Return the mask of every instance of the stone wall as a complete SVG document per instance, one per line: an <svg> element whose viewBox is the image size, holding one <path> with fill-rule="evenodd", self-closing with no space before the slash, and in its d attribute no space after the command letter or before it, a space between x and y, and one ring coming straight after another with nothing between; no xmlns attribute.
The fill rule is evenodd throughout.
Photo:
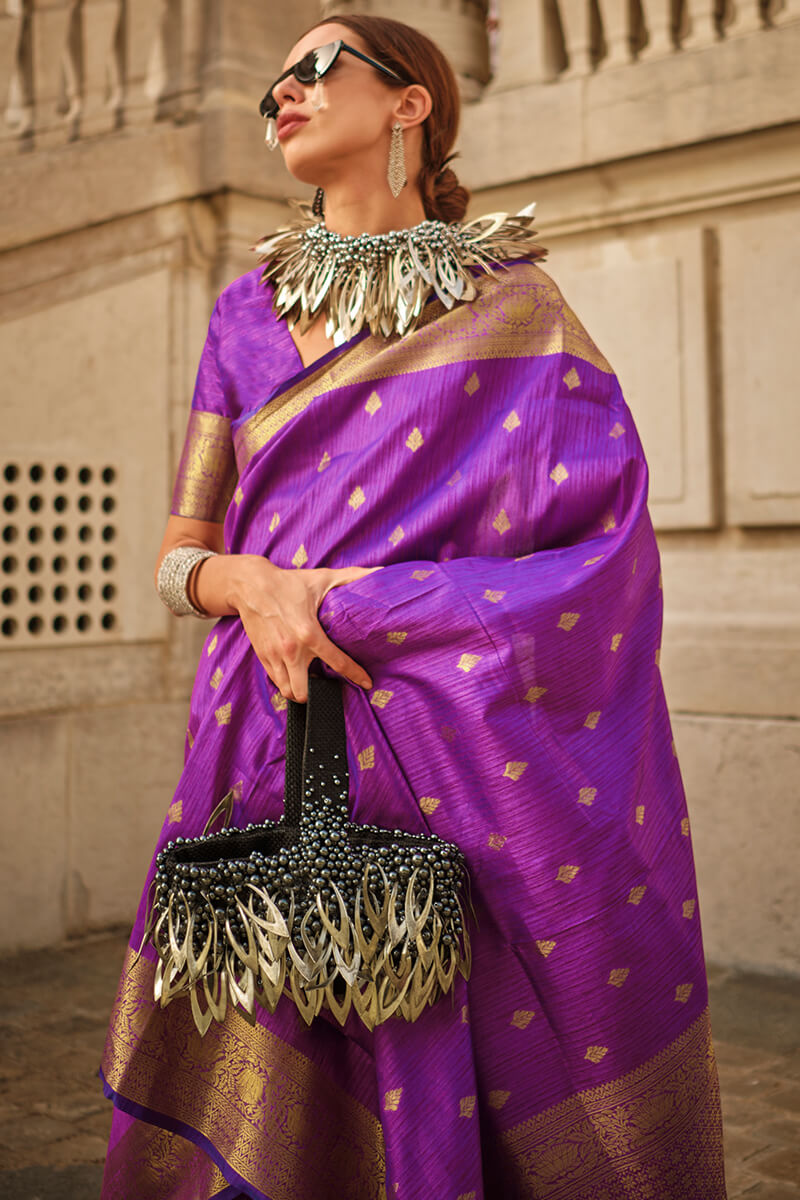
<svg viewBox="0 0 800 1200"><path fill-rule="evenodd" d="M0 184L9 201L0 212L0 359L4 367L3 544L0 728L6 834L0 856L15 919L2 923L2 947L44 945L131 916L152 845L179 771L186 704L201 630L165 615L150 582L198 357L213 297L225 282L251 265L247 246L278 219L293 186L276 155L265 156L256 104L292 41L320 11L314 0L301 0L289 18L265 3L47 2L9 6L0 18L0 82L10 85L0 152ZM538 202L539 230L551 253L548 268L621 377L651 463L651 506L663 554L666 615L662 666L689 797L707 950L718 963L800 972L797 861L800 686L800 419L796 402L800 181L797 167L800 37L797 3L617 5L610 0L507 0L491 6L492 35L485 35L486 4L409 0L402 15L446 43L465 92L460 173L473 189L473 214ZM385 10L366 0L336 9Z"/></svg>

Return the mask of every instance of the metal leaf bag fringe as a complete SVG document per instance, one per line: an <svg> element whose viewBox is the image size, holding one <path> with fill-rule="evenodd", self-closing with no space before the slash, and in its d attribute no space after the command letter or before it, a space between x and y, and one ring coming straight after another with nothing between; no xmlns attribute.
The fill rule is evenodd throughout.
<svg viewBox="0 0 800 1200"><path fill-rule="evenodd" d="M532 226L535 203L516 214L493 213L462 224L429 219L411 228L383 234L341 235L327 228L305 203L294 202L301 218L262 239L254 248L265 266L261 282L272 281L275 290L273 305L276 315L304 333L324 311L326 315L326 336L352 339L366 323L373 334L386 337L414 330L428 298L434 293L446 308L475 298L474 268L493 274L493 266L518 258L543 259L546 251L534 241Z"/></svg>
<svg viewBox="0 0 800 1200"><path fill-rule="evenodd" d="M394 1015L412 1021L453 986L456 970L468 979L472 956L461 896L467 873L460 849L438 837L351 823L348 819L349 774L340 681L310 675L308 704L288 703L284 813L280 820L169 843L156 857L155 895L143 943L150 937L158 955L154 996L164 1006L179 996L189 996L196 1026L203 1035L214 1019L223 1022L229 1002L254 1022L256 1001L273 1012L283 994L291 996L307 1024L326 1006L343 1025L352 1008L370 1030ZM224 805L233 804L229 794L209 820L210 825Z"/></svg>

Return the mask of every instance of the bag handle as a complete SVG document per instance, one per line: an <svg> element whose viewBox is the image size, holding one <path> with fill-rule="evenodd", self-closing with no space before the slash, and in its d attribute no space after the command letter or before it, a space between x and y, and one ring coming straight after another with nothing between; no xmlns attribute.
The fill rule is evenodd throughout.
<svg viewBox="0 0 800 1200"><path fill-rule="evenodd" d="M284 802L284 819L287 824L296 825L322 809L322 788L331 799L348 788L347 746L341 680L308 674L308 702L302 703L288 700ZM313 770L320 762L326 769L322 776ZM343 816L347 817L347 804L345 800L339 804ZM338 786L332 783L333 774L340 780ZM311 797L304 797L307 790L312 792ZM334 760L334 753L339 755L338 762Z"/></svg>

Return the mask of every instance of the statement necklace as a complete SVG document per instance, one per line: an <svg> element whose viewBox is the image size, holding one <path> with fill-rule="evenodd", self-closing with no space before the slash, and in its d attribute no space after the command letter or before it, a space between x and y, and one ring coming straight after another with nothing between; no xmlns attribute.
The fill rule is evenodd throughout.
<svg viewBox="0 0 800 1200"><path fill-rule="evenodd" d="M413 227L384 234L341 235L327 228L312 212L307 204L295 202L301 217L262 239L254 248L265 268L260 281L274 283L273 310L303 334L323 312L326 316L326 336L338 342L352 339L366 323L372 333L387 337L394 333L401 335L414 329L432 292L448 310L457 302L473 300L478 293L471 271L477 268L494 276L493 267L511 259L542 259L546 251L533 241L533 204L514 215L495 213L461 224L428 219Z"/></svg>

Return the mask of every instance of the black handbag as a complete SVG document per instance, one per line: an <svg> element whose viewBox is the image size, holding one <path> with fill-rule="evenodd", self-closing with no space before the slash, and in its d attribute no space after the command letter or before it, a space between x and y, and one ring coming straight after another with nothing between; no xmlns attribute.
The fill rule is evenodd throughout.
<svg viewBox="0 0 800 1200"><path fill-rule="evenodd" d="M309 1025L325 1005L343 1025L352 1007L369 1030L394 1015L413 1021L438 998L452 989L457 969L468 979L472 957L462 898L467 871L459 848L437 837L352 823L348 818L349 779L341 681L310 674L308 703L288 702L284 812L280 820L169 843L157 856L153 900L143 944L150 937L158 955L154 997L164 1006L181 995L189 995L196 1027L204 1035L213 1020L224 1021L228 1001L254 1022L256 1001L273 1012L283 993L289 994ZM209 820L209 826L223 806L233 804L230 793Z"/></svg>

